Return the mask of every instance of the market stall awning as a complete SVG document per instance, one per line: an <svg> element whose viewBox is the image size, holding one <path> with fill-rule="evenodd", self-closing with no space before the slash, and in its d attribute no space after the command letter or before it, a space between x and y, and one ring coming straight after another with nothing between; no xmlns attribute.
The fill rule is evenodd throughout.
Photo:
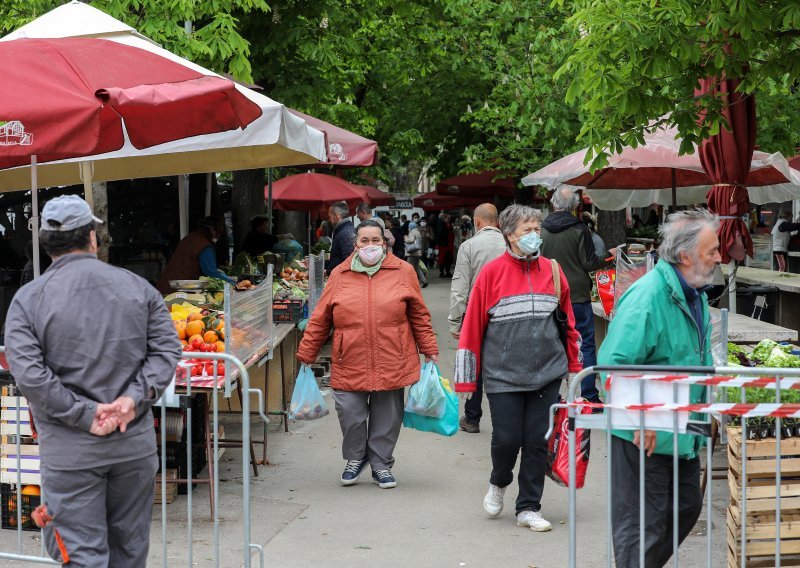
<svg viewBox="0 0 800 568"><path fill-rule="evenodd" d="M100 181L231 170L300 164L326 159L325 137L323 133L307 125L304 120L290 113L285 106L239 84L234 87L244 97L259 107L262 114L243 130L198 135L175 142L168 142L142 149L136 148L127 138L122 148L93 157L93 181ZM0 40L7 41L19 38L54 37L81 37L102 38L142 49L184 67L193 72L214 77L218 75L161 48L132 28L94 8L80 2L70 2L51 11ZM89 161L83 157L40 164L38 187L82 183L78 162ZM30 189L29 165L0 171L0 191Z"/></svg>
<svg viewBox="0 0 800 568"><path fill-rule="evenodd" d="M290 113L300 117L312 127L325 133L327 140L328 160L306 165L342 167L367 167L377 165L378 161L378 144L374 141L329 123L293 109L288 109Z"/></svg>
<svg viewBox="0 0 800 568"><path fill-rule="evenodd" d="M365 200L373 207L394 205L396 201L396 197L388 193L382 191L374 187L366 185L353 184L354 188L364 194Z"/></svg>
<svg viewBox="0 0 800 568"><path fill-rule="evenodd" d="M482 197L486 201L490 201L493 196L513 198L516 187L516 180L509 172L495 171L487 171L482 173L465 174L443 179L436 184L436 193L443 196Z"/></svg>
<svg viewBox="0 0 800 568"><path fill-rule="evenodd" d="M426 211L455 209L460 208L473 208L483 203L492 202L486 198L476 197L465 197L440 195L434 192L417 195L413 199L413 203L415 207L419 207Z"/></svg>
<svg viewBox="0 0 800 568"><path fill-rule="evenodd" d="M679 155L680 142L677 128L660 128L645 137L645 144L634 148L625 148L621 154L611 154L607 167L591 172L589 164L585 164L586 149L568 155L523 178L522 183L527 186L540 185L552 190L562 185L584 188L598 208L605 210L618 210L628 207L644 207L654 203L665 205L677 204L684 205L704 203L712 184L710 179L703 169L698 153ZM757 204L786 201L800 197L800 175L792 172L786 159L779 153L770 154L755 150L747 182L751 202Z"/></svg>
<svg viewBox="0 0 800 568"><path fill-rule="evenodd" d="M278 209L286 211L300 211L315 214L323 214L333 202L345 201L352 212L364 199L364 194L354 185L336 176L319 173L305 173L285 177L273 183L273 206ZM265 187L265 195L269 188Z"/></svg>

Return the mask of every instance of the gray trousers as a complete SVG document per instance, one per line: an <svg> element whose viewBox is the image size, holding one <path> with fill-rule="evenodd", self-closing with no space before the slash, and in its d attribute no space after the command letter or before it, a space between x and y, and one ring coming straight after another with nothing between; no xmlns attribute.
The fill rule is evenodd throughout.
<svg viewBox="0 0 800 568"><path fill-rule="evenodd" d="M47 512L55 519L44 530L44 538L47 551L54 560L63 561L54 536L54 529L58 530L70 558L69 568L143 568L147 565L155 474L158 468L158 459L156 453L146 458L83 470L52 470L42 466L42 481Z"/></svg>
<svg viewBox="0 0 800 568"><path fill-rule="evenodd" d="M426 278L424 273L420 265L422 258L421 256L407 256L407 262L415 269L420 285L426 284Z"/></svg>
<svg viewBox="0 0 800 568"><path fill-rule="evenodd" d="M333 396L343 436L342 451L343 458L347 460L357 460L368 458L373 470L390 469L394 464L393 452L401 430L404 410L404 388L394 390L369 392L333 390Z"/></svg>
<svg viewBox="0 0 800 568"><path fill-rule="evenodd" d="M690 533L701 513L703 498L700 488L700 458L679 459L677 477L673 476L672 455L653 454L650 458L645 457L645 557L643 568L659 568L668 564L673 552L673 487L676 482L679 486L678 521L678 544L682 542ZM612 464L612 529L615 563L618 568L639 568L639 539L639 449L629 441L612 436L611 454Z"/></svg>

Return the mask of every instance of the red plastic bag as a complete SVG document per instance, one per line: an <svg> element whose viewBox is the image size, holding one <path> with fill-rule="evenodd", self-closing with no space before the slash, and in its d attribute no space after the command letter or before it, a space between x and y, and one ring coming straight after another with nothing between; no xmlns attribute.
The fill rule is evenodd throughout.
<svg viewBox="0 0 800 568"><path fill-rule="evenodd" d="M595 273L595 277L599 296L606 316L609 316L612 312L614 307L615 293L616 269L610 269L608 270L600 270Z"/></svg>
<svg viewBox="0 0 800 568"><path fill-rule="evenodd" d="M554 424L554 430L548 442L548 465L547 474L556 484L568 487L569 475L568 409L564 408L557 408ZM583 488L590 455L590 429L577 429L575 454L576 462L576 489ZM577 414L591 414L592 410L589 406L582 406L577 408Z"/></svg>

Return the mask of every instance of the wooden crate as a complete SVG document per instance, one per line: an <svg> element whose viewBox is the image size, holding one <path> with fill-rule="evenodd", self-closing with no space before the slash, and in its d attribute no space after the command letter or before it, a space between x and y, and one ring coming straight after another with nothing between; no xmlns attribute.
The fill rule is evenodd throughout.
<svg viewBox="0 0 800 568"><path fill-rule="evenodd" d="M728 447L730 504L727 513L728 568L737 568L741 566L740 554L741 550L742 502L746 500L746 566L756 568L775 566L775 541L778 528L776 521L776 439L746 440L746 467L742 468L741 449L741 428L728 428L729 443ZM781 514L780 529L782 566L800 566L800 438L790 438L781 440ZM745 475L748 488L744 493L741 486Z"/></svg>
<svg viewBox="0 0 800 568"><path fill-rule="evenodd" d="M178 483L169 483L169 480L173 480L178 479L178 469L166 469L166 476L167 481L166 488L166 503L172 503L178 495ZM154 504L162 504L161 496L162 498L161 489L161 476L160 474L156 476L155 485Z"/></svg>

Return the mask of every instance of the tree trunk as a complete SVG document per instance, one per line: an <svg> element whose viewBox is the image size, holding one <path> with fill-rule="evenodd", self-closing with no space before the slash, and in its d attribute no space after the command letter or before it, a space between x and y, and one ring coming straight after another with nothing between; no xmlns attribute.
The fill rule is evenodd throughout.
<svg viewBox="0 0 800 568"><path fill-rule="evenodd" d="M108 221L108 203L107 182L97 182L92 184L92 189L94 205L94 215L104 222L97 227L96 233L98 248L97 254L98 258L104 262L109 262L109 247L110 243Z"/></svg>
<svg viewBox="0 0 800 568"><path fill-rule="evenodd" d="M242 241L250 229L250 219L255 215L264 213L265 205L264 188L266 184L265 169L253 169L249 170L233 171L233 195L231 201L234 248L234 257L239 252Z"/></svg>
<svg viewBox="0 0 800 568"><path fill-rule="evenodd" d="M597 232L603 240L608 250L626 242L626 219L625 210L615 211L606 211L598 210L597 215Z"/></svg>

